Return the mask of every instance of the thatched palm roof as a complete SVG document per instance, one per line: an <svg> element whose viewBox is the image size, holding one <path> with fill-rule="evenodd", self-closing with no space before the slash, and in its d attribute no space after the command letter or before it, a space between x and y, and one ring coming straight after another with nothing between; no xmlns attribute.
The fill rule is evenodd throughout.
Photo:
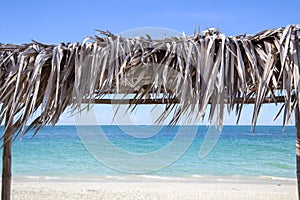
<svg viewBox="0 0 300 200"><path fill-rule="evenodd" d="M99 100L109 93L135 94L130 103L156 102L162 102L166 104L165 111L159 120L163 119L175 109L172 124L176 123L182 115L186 114L188 118L192 118L195 110L198 117L203 118L210 103L210 119L216 111L219 105L218 116L218 124L222 124L224 106L229 111L235 110L239 114L244 104L250 101L254 104L252 121L255 126L262 103L266 101L275 103L279 101L283 102L284 119L283 124L287 123L300 97L299 93L300 35L300 25L290 26L283 28L267 30L254 35L242 35L234 37L227 37L216 30L208 30L202 34L196 33L191 36L173 37L160 40L153 40L149 37L126 38L114 35L109 32L101 32L105 37L97 36L89 39L82 43L73 43L54 45L43 44L36 42L20 45L0 44L0 100L1 104L0 117L0 122L5 125L5 130L11 137L16 130L24 131L25 125L33 114L39 112L29 127L38 130L46 124L55 124L64 110L70 105L73 110L82 109L82 103L106 102Z"/></svg>

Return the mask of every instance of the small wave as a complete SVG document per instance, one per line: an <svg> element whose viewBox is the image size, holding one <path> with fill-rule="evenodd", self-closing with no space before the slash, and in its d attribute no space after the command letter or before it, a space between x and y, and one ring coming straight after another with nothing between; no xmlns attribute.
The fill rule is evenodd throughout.
<svg viewBox="0 0 300 200"><path fill-rule="evenodd" d="M185 178L183 177L179 177L163 176L147 175L139 175L136 177L141 178L147 179L162 180L182 180Z"/></svg>
<svg viewBox="0 0 300 200"><path fill-rule="evenodd" d="M30 179L40 179L42 177L36 176L25 176L21 178Z"/></svg>
<svg viewBox="0 0 300 200"><path fill-rule="evenodd" d="M281 177L267 176L261 176L258 178L265 179L277 180L288 181L296 181L296 178L291 178Z"/></svg>
<svg viewBox="0 0 300 200"><path fill-rule="evenodd" d="M108 175L103 177L106 179L112 179L123 180L127 178L120 176L110 176Z"/></svg>
<svg viewBox="0 0 300 200"><path fill-rule="evenodd" d="M45 176L44 179L47 180L54 180L63 179L60 177L55 177Z"/></svg>
<svg viewBox="0 0 300 200"><path fill-rule="evenodd" d="M192 178L204 178L204 176L195 174L196 175L191 175Z"/></svg>
<svg viewBox="0 0 300 200"><path fill-rule="evenodd" d="M63 177L59 177L43 176L15 176L14 178L18 180L40 180L38 181L45 180L53 180L66 179Z"/></svg>

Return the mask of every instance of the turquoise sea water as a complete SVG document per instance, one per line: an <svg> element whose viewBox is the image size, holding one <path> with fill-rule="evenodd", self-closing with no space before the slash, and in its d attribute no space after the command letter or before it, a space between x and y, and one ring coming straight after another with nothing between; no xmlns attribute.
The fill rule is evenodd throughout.
<svg viewBox="0 0 300 200"><path fill-rule="evenodd" d="M194 176L247 176L260 177L265 176L289 178L295 178L295 127L286 127L283 133L280 126L258 126L253 134L250 126L225 126L218 141L214 147L205 158L199 158L199 151L208 128L200 125L197 129L197 133L192 143L182 155L172 163L157 171L152 171L145 175L158 176L181 176L185 177ZM92 155L88 151L80 139L75 126L56 126L54 127L44 127L32 140L30 133L22 138L22 142L18 139L14 141L13 148L13 176L79 177L128 176L128 173L116 170L106 166L100 162ZM141 129L137 129L133 126L126 129L116 126L101 126L100 128L105 134L109 141L120 149L130 153L143 154L154 152L171 143L178 132L180 127L174 127L170 129L163 127L158 133L143 138L143 135L147 135L147 130L150 131L156 127L150 126L143 127L144 132L133 134L134 136L123 133L129 130L138 132ZM102 156L107 155L112 160L120 159L119 155L115 154L110 148L102 148ZM159 162L171 155L163 155L152 162ZM87 132L92 131L94 127L80 127ZM176 149L168 154L177 154ZM187 131L185 137L191 137ZM122 160L120 160L120 165L122 169Z"/></svg>

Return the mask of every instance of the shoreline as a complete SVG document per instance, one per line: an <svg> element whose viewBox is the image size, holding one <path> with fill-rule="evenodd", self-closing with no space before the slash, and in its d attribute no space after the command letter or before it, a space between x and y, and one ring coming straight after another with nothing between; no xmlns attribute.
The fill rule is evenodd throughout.
<svg viewBox="0 0 300 200"><path fill-rule="evenodd" d="M267 178L224 177L212 176L188 178L174 177L168 177L158 178L151 176L146 177L136 176L126 176L121 177L115 176L106 176L108 177L89 179L91 178L57 178L37 177L33 178L19 177L13 177L12 194L13 199L91 199L143 199L147 200L154 199L233 199L265 199L275 200L284 199L296 199L296 180L287 180Z"/></svg>
<svg viewBox="0 0 300 200"><path fill-rule="evenodd" d="M193 181L191 182L197 181L201 182L204 181L219 182L217 181L236 182L260 182L277 181L281 181L288 182L296 184L297 180L296 178L283 177L267 176L251 176L233 175L227 176L219 175L221 176L215 175L193 175L171 176L164 175L164 176L159 175L143 174L130 174L128 175L112 175L94 176L90 175L82 176L73 175L55 176L50 175L48 176L40 176L32 175L28 176L20 175L13 175L12 179L16 181L88 181L86 182L93 181L113 181L117 180L130 181L152 181L150 180L157 181Z"/></svg>

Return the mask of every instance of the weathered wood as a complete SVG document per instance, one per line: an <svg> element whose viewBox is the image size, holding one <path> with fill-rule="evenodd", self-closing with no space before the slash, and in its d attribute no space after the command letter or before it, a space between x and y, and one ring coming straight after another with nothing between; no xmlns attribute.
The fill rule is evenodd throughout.
<svg viewBox="0 0 300 200"><path fill-rule="evenodd" d="M296 134L296 160L297 176L297 181L298 195L298 199L300 200L300 120L299 109L299 105L297 105L295 109L295 118Z"/></svg>
<svg viewBox="0 0 300 200"><path fill-rule="evenodd" d="M2 195L1 199L4 200L10 200L11 198L11 175L12 177L11 169L12 155L11 157L12 145L12 137L5 137L4 135L3 157L2 155Z"/></svg>
<svg viewBox="0 0 300 200"><path fill-rule="evenodd" d="M177 104L181 102L177 99L173 99L168 101L167 99L94 99L92 100L85 100L81 103L89 103L87 102L94 104L168 104L170 103ZM284 103L285 101L285 97L283 96L277 96L279 97L271 98L265 98L262 103L264 104L275 103ZM241 98L239 99L235 99L234 103L253 104L255 103L256 99L254 98L250 98L246 100L245 100ZM225 102L225 104L227 103L229 102Z"/></svg>

